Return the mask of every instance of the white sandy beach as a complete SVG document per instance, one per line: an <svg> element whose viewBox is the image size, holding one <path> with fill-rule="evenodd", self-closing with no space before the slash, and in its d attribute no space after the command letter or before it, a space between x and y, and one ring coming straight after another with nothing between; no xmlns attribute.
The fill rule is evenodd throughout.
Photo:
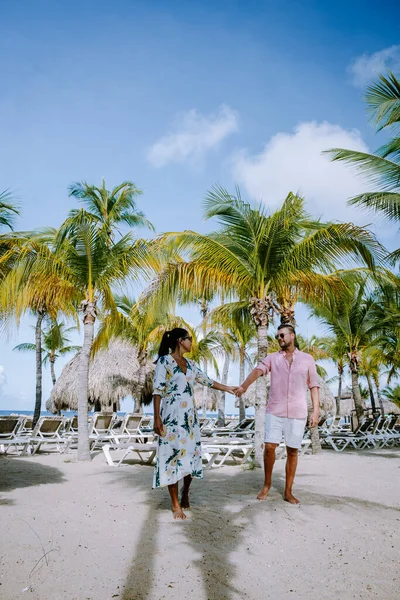
<svg viewBox="0 0 400 600"><path fill-rule="evenodd" d="M154 600L168 599L189 600L251 600L256 599L293 600L364 599L395 600L400 597L399 543L400 539L400 450L383 450L338 454L331 452L300 458L295 490L302 503L300 507L289 505L282 500L284 461L277 461L273 488L267 501L261 502L254 499L262 481L262 470L245 471L240 467L225 467L206 472L205 481L193 483L192 505L187 522L172 521L167 490L151 490L152 468L132 463L117 469L107 466L101 453L89 464L72 462L69 455L38 455L30 458L0 458L0 502L1 526L0 549L0 598L6 600Z"/></svg>

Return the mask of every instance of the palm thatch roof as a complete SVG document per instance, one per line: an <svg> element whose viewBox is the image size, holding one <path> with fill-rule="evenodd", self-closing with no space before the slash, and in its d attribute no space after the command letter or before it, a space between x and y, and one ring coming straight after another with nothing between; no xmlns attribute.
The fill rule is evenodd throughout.
<svg viewBox="0 0 400 600"><path fill-rule="evenodd" d="M207 403L206 407L208 411L216 411L217 407L218 400L218 396L219 392L215 390L210 388L206 388L207 398ZM194 396L195 404L197 409L201 409L203 401L203 394L204 386L199 384L195 384L194 389Z"/></svg>
<svg viewBox="0 0 400 600"><path fill-rule="evenodd" d="M394 403L388 400L383 400L383 406L385 414L395 414L400 415L400 408Z"/></svg>
<svg viewBox="0 0 400 600"><path fill-rule="evenodd" d="M336 410L335 398L327 383L318 375L318 382L320 386L320 409L321 417L328 413L334 414ZM255 405L256 389L256 385L251 385L244 396L246 409ZM312 408L311 396L309 391L307 391L307 402L309 410ZM239 401L237 399L234 406L239 407Z"/></svg>
<svg viewBox="0 0 400 600"><path fill-rule="evenodd" d="M118 410L120 400L127 396L136 396L139 392L139 373L140 367L136 348L127 342L115 339L111 341L107 349L101 350L96 353L89 366L89 386L88 403L90 409L98 402L102 411L112 411L115 405ZM46 409L52 412L64 410L77 410L78 398L78 381L77 374L80 355L78 352L64 368L51 393L50 397L46 403ZM152 377L153 369L150 363L146 367L146 380ZM148 386L148 380L144 386Z"/></svg>

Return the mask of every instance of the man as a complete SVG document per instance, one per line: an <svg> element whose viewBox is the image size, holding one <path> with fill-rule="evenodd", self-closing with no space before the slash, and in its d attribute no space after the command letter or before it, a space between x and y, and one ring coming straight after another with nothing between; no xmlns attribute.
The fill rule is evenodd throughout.
<svg viewBox="0 0 400 600"><path fill-rule="evenodd" d="M265 428L264 467L265 479L264 484L257 497L261 501L267 497L271 484L272 473L275 460L275 450L281 441L283 434L287 450L286 473L286 482L284 496L284 500L292 504L300 504L299 500L293 496L292 489L298 461L298 450L301 446L307 417L306 387L310 387L313 410L310 420L310 427L317 426L319 418L319 387L314 359L309 354L299 351L296 347L296 334L294 328L289 325L280 325L276 336L281 350L271 354L262 360L237 390L236 395L240 397L260 376L270 373L270 391L267 409Z"/></svg>

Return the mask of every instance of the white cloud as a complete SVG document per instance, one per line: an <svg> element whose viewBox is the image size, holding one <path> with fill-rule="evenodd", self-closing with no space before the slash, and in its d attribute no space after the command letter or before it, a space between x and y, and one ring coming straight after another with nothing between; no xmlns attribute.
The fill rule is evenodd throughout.
<svg viewBox="0 0 400 600"><path fill-rule="evenodd" d="M355 59L348 68L348 72L350 73L354 86L363 87L379 74L384 73L389 69L394 71L400 68L400 45L394 45L372 54L365 53Z"/></svg>
<svg viewBox="0 0 400 600"><path fill-rule="evenodd" d="M305 196L307 210L315 216L322 216L326 219L339 220L350 220L364 224L370 219L363 211L348 207L346 203L348 198L368 189L364 179L355 175L353 170L341 163L332 163L328 156L321 154L325 150L338 147L362 151L369 151L357 130L350 131L329 123L304 122L298 125L292 133L279 133L273 136L260 154L251 156L245 151L240 152L233 160L233 176L255 200L263 202L273 208L280 204L290 191Z"/></svg>
<svg viewBox="0 0 400 600"><path fill-rule="evenodd" d="M207 151L216 147L228 136L238 130L238 120L237 113L227 105L222 105L217 114L204 115L193 109L182 114L176 119L172 132L156 141L150 148L147 154L148 161L156 167L162 167L170 163L183 163L189 160L201 160Z"/></svg>

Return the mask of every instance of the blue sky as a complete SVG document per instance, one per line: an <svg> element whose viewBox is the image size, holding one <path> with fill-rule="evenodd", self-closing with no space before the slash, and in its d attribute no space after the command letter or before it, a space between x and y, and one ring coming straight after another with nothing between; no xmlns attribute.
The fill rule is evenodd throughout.
<svg viewBox="0 0 400 600"><path fill-rule="evenodd" d="M361 224L372 222L371 216L346 207L346 199L366 186L346 168L331 164L319 153L332 146L375 149L382 141L367 122L361 91L376 71L389 67L400 72L400 50L397 26L400 10L396 2L336 2L327 10L322 2L201 1L84 1L0 0L1 35L0 51L0 190L10 188L23 206L18 229L30 229L46 225L58 226L75 203L67 195L67 185L81 179L97 185L103 176L110 188L124 180L132 180L145 192L138 202L158 232L189 228L207 232L213 226L203 221L201 204L206 191L218 181L230 189L237 181L246 197L275 207L291 189L305 195L310 212L330 219L353 220ZM0 409L31 409L34 396L34 356L12 353L13 346L34 336L27 319L9 341L1 340L0 369ZM377 221L375 230L390 249L395 243L395 231ZM314 331L316 326L307 320L305 310L298 310L302 333ZM50 391L50 375L45 373L44 400Z"/></svg>

